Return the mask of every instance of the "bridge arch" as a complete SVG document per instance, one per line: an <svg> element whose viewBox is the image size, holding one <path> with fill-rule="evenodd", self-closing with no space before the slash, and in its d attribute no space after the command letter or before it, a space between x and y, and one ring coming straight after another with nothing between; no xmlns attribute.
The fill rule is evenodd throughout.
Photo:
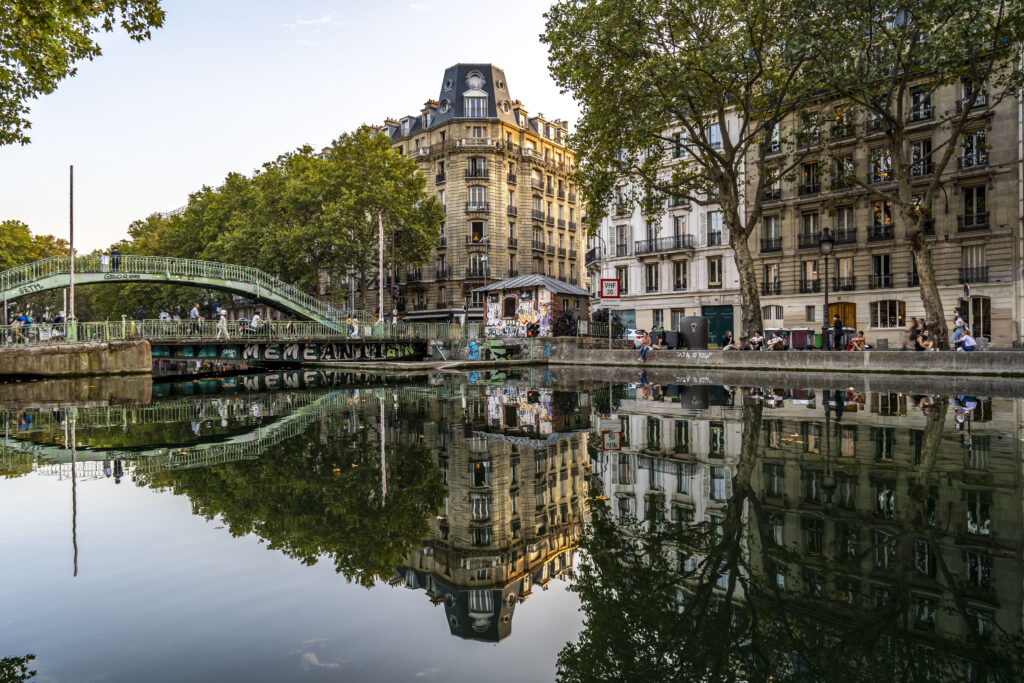
<svg viewBox="0 0 1024 683"><path fill-rule="evenodd" d="M209 261L153 256L121 255L116 269L111 265L104 268L98 255L75 257L75 285L146 283L201 287L238 294L302 317L336 327L344 323L347 317L357 317L365 323L367 315L363 312L340 309L256 268ZM70 259L66 256L56 256L0 272L0 296L8 301L39 292L67 287L70 283Z"/></svg>

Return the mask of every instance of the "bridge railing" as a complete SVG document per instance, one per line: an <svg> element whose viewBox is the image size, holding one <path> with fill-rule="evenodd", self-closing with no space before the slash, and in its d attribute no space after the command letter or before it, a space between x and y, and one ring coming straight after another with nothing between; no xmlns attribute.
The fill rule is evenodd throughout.
<svg viewBox="0 0 1024 683"><path fill-rule="evenodd" d="M169 282L186 286L203 286L190 278L213 279L255 285L258 295L262 297L277 296L318 316L334 322L342 322L351 317L364 324L372 322L372 316L364 311L339 309L257 268L201 260L154 256L121 255L110 259L106 265L98 254L75 257L75 273L101 273L161 275ZM56 256L0 272L0 291L7 291L45 278L70 273L70 260L68 256Z"/></svg>
<svg viewBox="0 0 1024 683"><path fill-rule="evenodd" d="M315 321L264 321L254 328L246 321L229 321L224 330L220 329L219 321L163 320L126 320L118 321L80 322L74 327L67 324L33 323L27 327L16 325L0 326L0 345L44 345L69 341L86 342L101 342L131 340L149 340L153 342L178 342L185 341L206 342L227 340L243 343L250 341L305 341L309 340L338 341L378 340L383 341L408 340L444 340L465 338L467 330L458 324L419 322L380 323L373 325L342 324L342 330ZM472 334L477 326L471 326L468 331Z"/></svg>

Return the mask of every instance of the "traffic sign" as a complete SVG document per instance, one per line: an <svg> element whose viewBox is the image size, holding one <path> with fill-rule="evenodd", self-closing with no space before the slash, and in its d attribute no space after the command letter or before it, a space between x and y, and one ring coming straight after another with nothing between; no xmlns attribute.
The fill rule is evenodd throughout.
<svg viewBox="0 0 1024 683"><path fill-rule="evenodd" d="M620 281L617 279L601 279L600 298L620 298Z"/></svg>

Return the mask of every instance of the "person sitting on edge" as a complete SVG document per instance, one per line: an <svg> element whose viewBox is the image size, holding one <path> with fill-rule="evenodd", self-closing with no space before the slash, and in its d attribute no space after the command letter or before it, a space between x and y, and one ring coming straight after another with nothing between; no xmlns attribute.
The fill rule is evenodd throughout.
<svg viewBox="0 0 1024 683"><path fill-rule="evenodd" d="M734 339L731 331L727 331L721 340L720 343L722 350L739 350L739 346Z"/></svg>
<svg viewBox="0 0 1024 683"><path fill-rule="evenodd" d="M743 348L746 350L760 351L763 347L764 339L763 334L759 332L755 332L748 340L747 345Z"/></svg>
<svg viewBox="0 0 1024 683"><path fill-rule="evenodd" d="M921 331L921 332L916 342L916 350L929 351L935 350L934 343L931 339L929 331L925 329Z"/></svg>
<svg viewBox="0 0 1024 683"><path fill-rule="evenodd" d="M645 332L641 340L641 345L638 352L638 358L641 362L645 362L647 354L651 347L652 343L650 334Z"/></svg>
<svg viewBox="0 0 1024 683"><path fill-rule="evenodd" d="M968 352L972 352L976 350L977 346L977 341L972 335L969 329L965 327L961 336L957 344L957 350Z"/></svg>
<svg viewBox="0 0 1024 683"><path fill-rule="evenodd" d="M785 340L780 336L779 336L777 331L773 330L771 336L766 344L765 349L769 351L781 351L785 349Z"/></svg>
<svg viewBox="0 0 1024 683"><path fill-rule="evenodd" d="M850 350L855 351L864 351L866 346L866 340L864 336L863 331L858 331L857 335L853 337L850 343Z"/></svg>

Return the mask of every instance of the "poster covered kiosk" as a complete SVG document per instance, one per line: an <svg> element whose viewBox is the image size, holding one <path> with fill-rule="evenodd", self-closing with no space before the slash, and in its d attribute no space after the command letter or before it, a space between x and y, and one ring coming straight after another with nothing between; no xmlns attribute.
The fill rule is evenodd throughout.
<svg viewBox="0 0 1024 683"><path fill-rule="evenodd" d="M590 293L585 289L551 277L538 274L533 274L511 278L478 288L472 291L485 293L485 331L488 338L516 338L557 336L561 334L575 334L576 321L588 319Z"/></svg>

